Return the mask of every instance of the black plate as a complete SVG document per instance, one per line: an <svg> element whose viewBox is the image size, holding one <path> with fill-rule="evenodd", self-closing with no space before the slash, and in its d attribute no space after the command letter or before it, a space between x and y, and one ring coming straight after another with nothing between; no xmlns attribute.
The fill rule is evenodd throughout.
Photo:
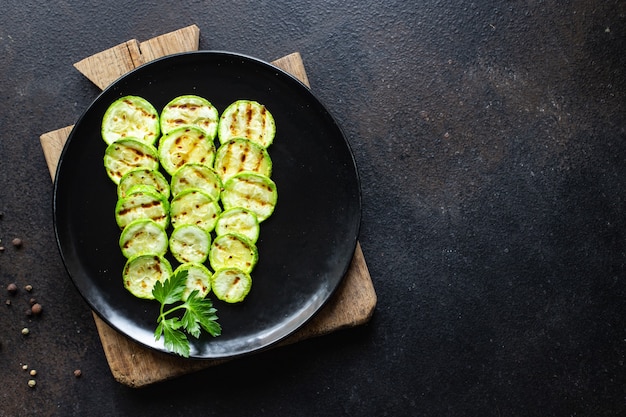
<svg viewBox="0 0 626 417"><path fill-rule="evenodd" d="M154 61L128 73L102 92L77 122L63 150L57 170L54 191L54 222L57 241L63 261L72 280L91 308L109 325L143 345L164 351L163 345L153 340L159 303L135 298L122 287L121 272L125 261L118 247L119 231L113 218L117 187L108 179L103 166L105 144L100 135L101 120L106 109L116 98L126 95L138 95L147 99L160 111L169 100L182 94L195 94L208 98L220 112L236 99L252 99L265 104L275 117L277 132L274 143L268 150L274 163L272 177L277 184L279 195L275 212L262 226L258 243L259 261L253 273L253 288L244 303L231 305L214 300L223 330L220 337L204 336L191 342L191 358L222 358L245 354L265 348L297 330L321 308L337 287L347 270L355 249L360 221L360 186L353 156L341 130L327 110L302 83L276 67L254 58L231 53L202 51L171 56Z"/></svg>

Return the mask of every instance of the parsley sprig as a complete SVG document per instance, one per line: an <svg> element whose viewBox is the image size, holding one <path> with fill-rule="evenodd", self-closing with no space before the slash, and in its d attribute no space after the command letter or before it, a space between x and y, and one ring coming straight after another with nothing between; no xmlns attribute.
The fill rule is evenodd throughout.
<svg viewBox="0 0 626 417"><path fill-rule="evenodd" d="M209 298L200 297L198 290L192 291L187 298L183 300L183 294L186 288L186 282L188 274L187 270L181 270L163 282L157 282L154 287L152 293L156 300L161 303L159 315L157 319L158 325L154 333L156 342L163 336L165 348L184 357L189 357L190 351L190 346L187 334L199 339L202 329L214 336L219 336L221 332L221 327L217 320L216 310ZM171 314L184 309L184 313L180 318L180 314L172 316ZM175 305L166 310L165 305Z"/></svg>

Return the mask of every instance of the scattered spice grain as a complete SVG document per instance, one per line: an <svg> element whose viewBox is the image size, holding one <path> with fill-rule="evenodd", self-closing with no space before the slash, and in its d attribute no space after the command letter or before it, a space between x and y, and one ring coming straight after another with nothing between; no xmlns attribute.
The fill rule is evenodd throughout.
<svg viewBox="0 0 626 417"><path fill-rule="evenodd" d="M36 303L34 304L33 304L30 310L32 313L33 314L37 315L41 314L42 310L42 308L41 304L37 303Z"/></svg>

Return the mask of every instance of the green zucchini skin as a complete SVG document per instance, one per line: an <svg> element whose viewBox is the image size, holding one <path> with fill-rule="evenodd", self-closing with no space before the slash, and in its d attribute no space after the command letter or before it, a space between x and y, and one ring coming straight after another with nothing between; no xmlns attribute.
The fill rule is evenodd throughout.
<svg viewBox="0 0 626 417"><path fill-rule="evenodd" d="M175 98L168 103L163 109L160 116L160 125L162 134L166 134L175 129L186 126L194 126L203 129L211 140L216 137L219 119L219 114L217 109L205 98L195 95L183 95Z"/></svg>
<svg viewBox="0 0 626 417"><path fill-rule="evenodd" d="M183 293L183 300L186 300L193 290L198 290L198 296L202 298L206 297L211 292L211 282L212 274L208 268L201 263L190 262L188 263L183 263L177 267L173 274L175 274L181 271L186 270L188 274L186 283L186 287Z"/></svg>
<svg viewBox="0 0 626 417"><path fill-rule="evenodd" d="M258 219L254 213L242 207L234 207L222 212L218 218L215 229L215 231L218 236L230 233L235 233L245 236L251 243L256 243L260 233L260 227Z"/></svg>
<svg viewBox="0 0 626 417"><path fill-rule="evenodd" d="M225 182L234 175L244 171L255 172L270 177L272 173L272 161L268 152L265 148L245 138L234 138L221 145L217 150L214 165L215 169L220 176L222 181Z"/></svg>
<svg viewBox="0 0 626 417"><path fill-rule="evenodd" d="M142 97L129 95L120 98L113 102L107 109L103 117L101 129L101 135L104 141L109 145L118 140L129 137L133 137L145 144L153 146L160 134L160 124L158 112L151 103Z"/></svg>
<svg viewBox="0 0 626 417"><path fill-rule="evenodd" d="M156 148L151 145L143 143L135 138L123 138L107 146L103 160L105 169L110 179L117 185L125 174L137 168L146 168L150 170L157 170L159 167L159 160Z"/></svg>
<svg viewBox="0 0 626 417"><path fill-rule="evenodd" d="M237 100L229 105L224 111L220 117L218 129L218 135L220 143L223 144L234 138L245 138L260 145L261 147L266 148L272 144L276 133L276 127L274 119L271 113L264 105L252 100Z"/></svg>
<svg viewBox="0 0 626 417"><path fill-rule="evenodd" d="M139 298L146 299L153 299L152 290L157 281L163 282L172 275L172 268L170 263L165 257L154 254L141 254L128 259L123 270L123 282L124 286L130 293Z"/></svg>
<svg viewBox="0 0 626 417"><path fill-rule="evenodd" d="M209 262L214 271L225 268L237 268L246 273L251 273L258 261L258 250L256 245L243 236L235 233L227 233L229 234L219 235L214 239L209 252Z"/></svg>
<svg viewBox="0 0 626 417"><path fill-rule="evenodd" d="M203 164L195 163L188 163L177 169L172 177L170 186L172 195L176 196L182 191L193 188L202 190L218 201L223 186L220 177L213 168Z"/></svg>
<svg viewBox="0 0 626 417"><path fill-rule="evenodd" d="M250 292L252 285L252 278L249 274L237 268L223 268L215 271L211 279L211 287L214 294L219 300L229 303L239 303L243 301Z"/></svg>
<svg viewBox="0 0 626 417"><path fill-rule="evenodd" d="M202 228L194 224L184 224L174 228L170 235L169 242L169 248L172 255L179 263L204 263L207 259L211 243L211 234Z"/></svg>
<svg viewBox="0 0 626 417"><path fill-rule="evenodd" d="M165 135L159 140L158 153L158 158L163 168L168 174L173 175L179 168L188 163L198 163L213 167L216 149L213 140L209 137L205 131L194 126L187 126L172 130Z"/></svg>
<svg viewBox="0 0 626 417"><path fill-rule="evenodd" d="M124 256L129 259L134 256L144 254L155 254L159 256L164 256L168 248L168 237L164 228L152 219L138 219L131 222L125 227L120 235L119 246Z"/></svg>
<svg viewBox="0 0 626 417"><path fill-rule="evenodd" d="M115 209L115 218L119 228L123 230L130 223L135 220L144 218L151 219L165 229L169 226L169 204L167 199L159 193L145 190L141 190L117 201Z"/></svg>
<svg viewBox="0 0 626 417"><path fill-rule="evenodd" d="M218 217L222 210L217 200L213 199L209 194L197 189L188 189L181 192L173 198L170 207L170 213L171 223L174 228L184 224L193 224L203 229L208 232L212 232L215 226Z"/></svg>
<svg viewBox="0 0 626 417"><path fill-rule="evenodd" d="M116 184L118 200L115 207L115 218L120 230L119 247L127 261L123 270L124 287L138 298L153 299L152 289L157 281L163 281L172 275L172 266L165 257L168 251L179 265L175 271L186 269L189 273L184 299L195 289L202 298L212 291L219 300L229 303L241 303L251 290L252 282L251 274L258 262L259 254L256 244L260 233L260 224L273 214L278 200L277 186L271 178L273 165L268 149L276 136L276 126L273 116L265 106L253 100L238 100L230 104L222 114L205 98L193 95L182 95L171 100L159 115L149 101L137 96L123 97L111 104L102 120L102 137L108 145L103 159L107 175Z"/></svg>
<svg viewBox="0 0 626 417"><path fill-rule="evenodd" d="M278 198L278 194L276 184L269 178L263 175L251 172L242 172L232 177L224 184L224 188L221 195L221 200L225 211L235 207L242 207L254 213L260 223L264 221L273 214Z"/></svg>
<svg viewBox="0 0 626 417"><path fill-rule="evenodd" d="M169 199L170 195L170 185L167 179L158 170L146 168L135 168L126 173L120 180L117 186L117 192L118 198L123 198L127 196L127 194L131 193L133 188L142 185L152 186L158 192L162 194L165 198Z"/></svg>

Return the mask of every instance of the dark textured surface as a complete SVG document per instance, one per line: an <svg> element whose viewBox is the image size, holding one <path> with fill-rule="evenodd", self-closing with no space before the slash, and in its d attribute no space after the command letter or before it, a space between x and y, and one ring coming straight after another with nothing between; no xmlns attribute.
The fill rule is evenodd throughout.
<svg viewBox="0 0 626 417"><path fill-rule="evenodd" d="M0 234L5 250L0 253L0 284L17 283L21 290L14 297L3 291L0 319L0 416L308 415L323 416L614 416L626 414L625 331L626 259L624 201L626 181L626 3L618 1L498 2L341 1L212 2L186 1L166 7L157 2L11 1L0 14ZM342 124L355 154L363 189L363 215L360 240L379 299L375 315L368 325L233 362L143 390L131 390L112 379L89 310L67 277L54 242L51 206L52 186L38 139L42 133L74 123L99 90L72 67L73 62L132 38L143 40L195 23L201 30L200 48L237 51L269 60L300 50L313 90ZM33 296L45 306L43 316L29 320L23 312ZM37 388L29 389L22 362L37 370ZM18 251L9 243L17 235L25 243ZM35 287L30 295L21 288L28 283ZM32 331L26 338L19 332L25 325ZM73 369L82 369L83 377L74 379Z"/></svg>

